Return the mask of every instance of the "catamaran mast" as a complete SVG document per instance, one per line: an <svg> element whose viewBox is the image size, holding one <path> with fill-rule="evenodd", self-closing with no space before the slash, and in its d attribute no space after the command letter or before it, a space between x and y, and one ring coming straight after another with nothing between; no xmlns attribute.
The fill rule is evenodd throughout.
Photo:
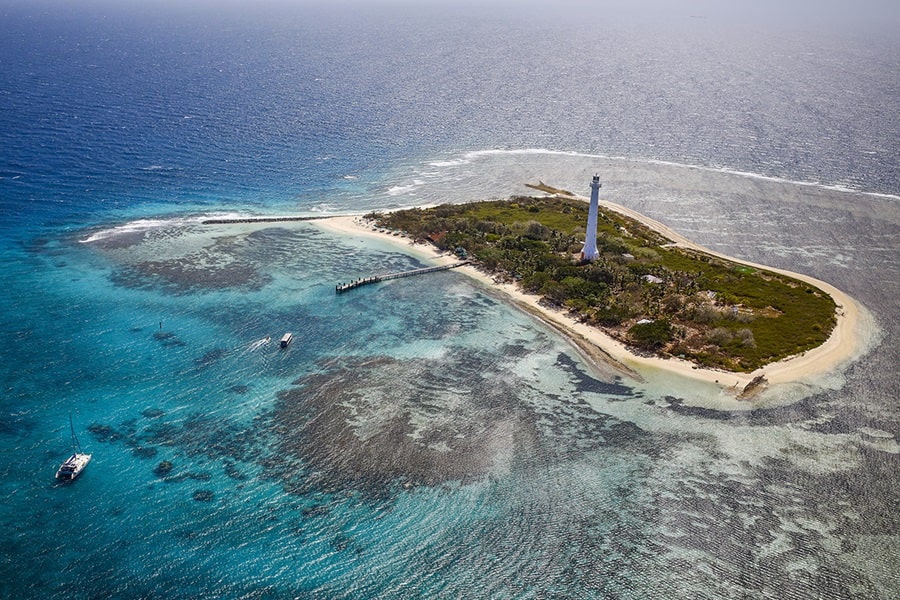
<svg viewBox="0 0 900 600"><path fill-rule="evenodd" d="M75 433L74 426L71 415L70 413L70 426L73 444L73 451L78 453L82 453L78 440Z"/></svg>

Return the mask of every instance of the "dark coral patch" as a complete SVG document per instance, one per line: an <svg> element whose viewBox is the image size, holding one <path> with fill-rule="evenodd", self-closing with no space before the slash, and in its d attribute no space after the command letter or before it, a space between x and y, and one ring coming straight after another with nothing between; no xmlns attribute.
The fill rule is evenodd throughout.
<svg viewBox="0 0 900 600"><path fill-rule="evenodd" d="M537 435L532 421L517 403L510 387L503 382L478 378L477 371L463 360L452 365L426 361L404 362L383 358L342 366L327 373L313 375L299 381L301 387L280 393L274 417L283 455L300 459L315 473L318 484L328 489L352 488L379 494L395 484L407 486L439 484L446 481L466 481L481 477L523 455L532 455ZM284 478L286 486L295 491L304 491L304 484L289 473ZM456 383L450 384L443 369L456 371ZM412 370L421 378L412 382L408 374ZM460 389L459 381L466 381L469 389ZM460 374L461 370L472 369L472 373Z"/></svg>
<svg viewBox="0 0 900 600"><path fill-rule="evenodd" d="M193 494L193 500L201 502L211 502L214 498L214 493L210 490L201 489L199 490L195 490Z"/></svg>
<svg viewBox="0 0 900 600"><path fill-rule="evenodd" d="M227 349L218 348L207 351L203 356L196 359L194 361L195 366L200 367L207 367L217 362L226 356L228 353Z"/></svg>
<svg viewBox="0 0 900 600"><path fill-rule="evenodd" d="M132 449L133 455L139 458L147 459L155 457L158 453L158 450L154 447L138 446Z"/></svg>
<svg viewBox="0 0 900 600"><path fill-rule="evenodd" d="M436 486L455 481L466 482L522 468L535 468L580 456L601 447L614 446L645 454L656 452L642 429L597 411L578 397L549 398L546 393L534 393L510 371L498 370L496 354L459 347L447 352L441 359L398 359L387 357L337 359L322 364L314 374L294 380L295 387L281 392L271 418L277 452L263 464L266 476L279 479L290 492L357 490L374 497L417 486ZM628 387L596 380L590 384L610 394L629 395Z"/></svg>
<svg viewBox="0 0 900 600"><path fill-rule="evenodd" d="M153 471L156 476L163 477L168 475L172 471L174 467L173 463L167 460L163 460L165 461L161 461Z"/></svg>
<svg viewBox="0 0 900 600"><path fill-rule="evenodd" d="M158 331L153 334L153 339L165 347L181 347L186 346L186 343L181 340L173 332Z"/></svg>

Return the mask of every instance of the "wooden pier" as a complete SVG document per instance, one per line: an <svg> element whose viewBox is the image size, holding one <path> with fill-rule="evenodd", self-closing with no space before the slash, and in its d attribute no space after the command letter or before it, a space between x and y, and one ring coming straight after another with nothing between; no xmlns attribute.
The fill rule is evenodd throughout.
<svg viewBox="0 0 900 600"><path fill-rule="evenodd" d="M419 275L456 268L470 263L468 260L448 265L435 266L407 271L372 276L355 280L348 283L342 283L335 286L335 290L336 294L341 294L347 291L366 285L388 280Z"/></svg>

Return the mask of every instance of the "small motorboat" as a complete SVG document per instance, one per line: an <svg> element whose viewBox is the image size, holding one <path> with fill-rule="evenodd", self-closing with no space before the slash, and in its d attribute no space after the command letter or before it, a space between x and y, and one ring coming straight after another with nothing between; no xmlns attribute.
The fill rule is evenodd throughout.
<svg viewBox="0 0 900 600"><path fill-rule="evenodd" d="M292 341L293 337L292 333L288 332L283 335L280 341L280 348L287 348Z"/></svg>

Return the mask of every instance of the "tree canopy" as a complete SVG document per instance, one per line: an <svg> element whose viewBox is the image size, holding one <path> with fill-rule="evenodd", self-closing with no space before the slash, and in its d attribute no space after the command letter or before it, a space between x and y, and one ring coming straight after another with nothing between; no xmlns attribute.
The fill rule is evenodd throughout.
<svg viewBox="0 0 900 600"><path fill-rule="evenodd" d="M584 238L588 204L578 199L558 195L547 197L524 197L368 214L378 227L400 230L418 240L448 251L464 250L469 259L494 276L517 281L524 291L540 295L545 303L574 312L577 317L637 349L654 352L662 356L679 356L705 366L745 372L818 346L827 339L836 323L834 301L828 294L799 280L673 245L671 241L644 224L617 213L601 209L598 218L597 245L601 255L590 263L578 260Z"/></svg>

